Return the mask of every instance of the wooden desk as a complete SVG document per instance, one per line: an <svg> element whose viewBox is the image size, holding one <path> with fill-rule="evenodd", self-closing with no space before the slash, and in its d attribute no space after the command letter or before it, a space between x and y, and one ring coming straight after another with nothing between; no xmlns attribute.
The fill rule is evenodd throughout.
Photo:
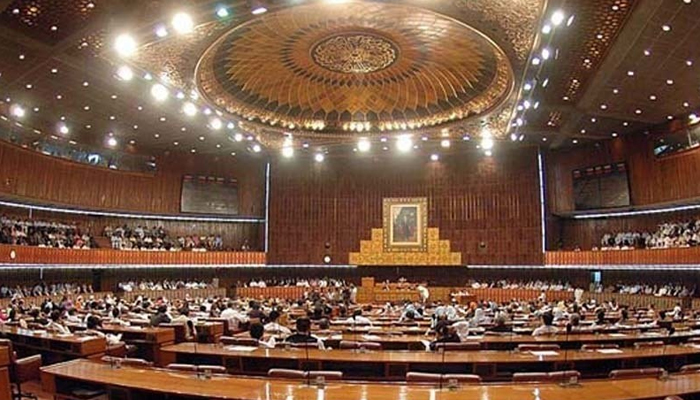
<svg viewBox="0 0 700 400"><path fill-rule="evenodd" d="M620 353L606 354L595 351L559 351L554 356L539 356L529 352L489 351L449 351L445 353L420 351L383 351L359 352L348 350L325 350L292 348L288 350L282 348L235 351L233 346L225 346L206 344L182 343L161 348L161 360L165 366L169 363L184 363L222 365L231 373L250 375L265 375L269 368L282 368L342 371L346 379L380 380L403 380L408 371L464 373L478 374L485 380L509 380L513 372L535 372L570 369L577 369L586 377L605 377L613 369L663 366L670 370L677 370L680 366L700 361L700 346L669 346L653 348L623 349Z"/></svg>
<svg viewBox="0 0 700 400"><path fill-rule="evenodd" d="M2 326L0 329L0 337L6 338L12 340L14 347L21 355L34 354L42 354L45 364L77 358L98 358L105 354L106 346L106 339L97 337L63 336L46 332L40 333L15 327Z"/></svg>
<svg viewBox="0 0 700 400"><path fill-rule="evenodd" d="M42 389L51 394L61 394L83 383L89 383L108 390L110 395L121 394L120 398L129 398L129 393L139 397L179 399L188 398L202 398L238 400L278 399L301 400L319 400L323 399L344 400L380 399L387 400L478 400L482 399L503 400L537 399L542 400L579 400L583 399L616 400L658 399L670 395L683 396L700 392L700 374L672 375L670 380L663 381L653 378L585 381L579 388L563 388L555 384L525 384L465 385L455 390L441 390L428 386L362 383L329 382L324 389L306 385L298 381L266 378L262 379L218 375L210 380L199 380L192 374L148 368L124 367L120 369L111 369L108 365L84 360L78 360L71 362L42 368Z"/></svg>
<svg viewBox="0 0 700 400"><path fill-rule="evenodd" d="M9 373L9 368L11 360L9 352L9 347L0 346L0 400L11 400L12 398Z"/></svg>
<svg viewBox="0 0 700 400"><path fill-rule="evenodd" d="M160 347L173 344L175 340L175 332L173 328L127 326L104 324L101 330L107 333L118 334L122 334L122 341L136 346L138 356L157 363L159 360Z"/></svg>

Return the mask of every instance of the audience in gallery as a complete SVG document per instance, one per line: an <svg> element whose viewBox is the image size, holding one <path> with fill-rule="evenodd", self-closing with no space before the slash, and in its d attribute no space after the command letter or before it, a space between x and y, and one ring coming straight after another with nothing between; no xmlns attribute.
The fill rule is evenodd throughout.
<svg viewBox="0 0 700 400"><path fill-rule="evenodd" d="M220 251L224 250L223 238L219 235L197 235L179 236L174 239L169 236L163 227L151 227L138 225L135 227L124 225L113 228L109 226L104 227L104 236L109 238L113 249L126 250L159 251Z"/></svg>
<svg viewBox="0 0 700 400"><path fill-rule="evenodd" d="M679 283L655 284L651 284L637 283L633 284L617 283L617 284L605 286L599 285L594 288L596 292L618 293L625 294L638 294L651 295L661 297L694 297L697 288L694 285L691 289Z"/></svg>
<svg viewBox="0 0 700 400"><path fill-rule="evenodd" d="M118 290L125 292L139 291L156 290L160 291L165 290L194 289L205 289L218 287L218 284L214 281L209 283L202 281L165 280L161 281L136 281L120 282L118 285Z"/></svg>
<svg viewBox="0 0 700 400"><path fill-rule="evenodd" d="M18 285L14 287L10 287L5 285L0 286L0 298L25 297L58 296L63 295L89 294L94 292L92 286L93 285L78 282L70 283L53 283L49 284L42 282L32 286L25 285L23 286Z"/></svg>
<svg viewBox="0 0 700 400"><path fill-rule="evenodd" d="M693 247L700 245L700 220L691 220L682 222L668 222L660 224L655 231L647 232L629 232L607 233L601 239L601 243L600 250L621 250L644 249L659 249ZM593 250L598 250L598 248L593 248Z"/></svg>
<svg viewBox="0 0 700 400"><path fill-rule="evenodd" d="M319 279L315 278L310 279L300 278L292 278L280 279L272 278L270 279L253 279L248 282L243 282L239 281L237 284L238 287L252 287L264 288L269 286L280 287L311 287L315 288L336 287L341 287L348 286L344 280L329 278L323 278Z"/></svg>
<svg viewBox="0 0 700 400"><path fill-rule="evenodd" d="M82 231L76 224L63 223L59 222L27 219L17 219L3 215L0 219L0 243L7 244L30 246L59 248L88 249L96 247L93 239L90 235L89 230Z"/></svg>
<svg viewBox="0 0 700 400"><path fill-rule="evenodd" d="M501 280L490 282L480 282L473 280L469 280L466 285L474 289L499 288L502 289L524 289L545 291L549 290L564 291L573 291L576 289L569 282L533 280L525 282L525 281Z"/></svg>

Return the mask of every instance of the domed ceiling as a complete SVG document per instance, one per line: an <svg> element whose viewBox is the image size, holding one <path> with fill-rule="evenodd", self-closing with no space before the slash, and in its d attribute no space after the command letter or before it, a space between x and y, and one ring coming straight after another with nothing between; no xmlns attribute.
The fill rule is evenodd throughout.
<svg viewBox="0 0 700 400"><path fill-rule="evenodd" d="M225 118L235 122L236 129L252 135L266 145L279 148L290 134L301 142L320 145L351 143L359 136L376 136L407 132L438 139L446 134L478 136L484 126L488 126L495 137L506 137L518 94L517 90L536 36L538 21L544 10L545 0L457 0L446 2L405 1L401 3L345 0L274 4L267 13L256 16L236 8L231 19L201 22L190 35L169 37L149 43L140 49L134 63L144 70L157 71L168 83L185 91L196 90L200 96Z"/></svg>
<svg viewBox="0 0 700 400"><path fill-rule="evenodd" d="M426 9L386 3L353 2L335 6L312 4L284 9L233 27L205 51L196 70L196 83L201 93L217 107L242 118L288 129L304 129L329 133L400 130L430 127L484 113L501 104L512 91L514 80L513 71L505 53L491 40L479 31L454 19Z"/></svg>

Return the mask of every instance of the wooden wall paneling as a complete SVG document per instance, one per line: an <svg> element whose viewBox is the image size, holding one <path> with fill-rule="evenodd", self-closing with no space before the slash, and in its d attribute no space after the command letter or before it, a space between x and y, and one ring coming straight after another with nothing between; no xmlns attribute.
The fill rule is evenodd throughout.
<svg viewBox="0 0 700 400"><path fill-rule="evenodd" d="M240 215L248 216L264 216L264 160L244 159L178 154L167 155L157 159L159 170L154 175L111 170L77 163L45 155L7 143L0 143L0 194L54 204L70 205L85 208L118 210L153 213L176 214L180 212L180 192L182 176L186 174L229 177L238 179Z"/></svg>
<svg viewBox="0 0 700 400"><path fill-rule="evenodd" d="M462 251L464 263L483 264L522 262L528 264L541 262L536 152L533 148L502 152L503 156L490 158L475 155L444 157L441 162L427 163L412 157L390 159L382 158L332 159L322 165L302 159L272 163L272 175L270 216L270 262L289 264L319 263L324 253L323 243L330 241L334 263L346 263L349 251L358 251L360 241L369 239L370 229L382 227L382 199L388 197L429 197L428 224L441 229L441 239L450 239L453 251ZM487 250L481 253L477 244L482 241L487 243ZM517 240L524 234L529 240Z"/></svg>

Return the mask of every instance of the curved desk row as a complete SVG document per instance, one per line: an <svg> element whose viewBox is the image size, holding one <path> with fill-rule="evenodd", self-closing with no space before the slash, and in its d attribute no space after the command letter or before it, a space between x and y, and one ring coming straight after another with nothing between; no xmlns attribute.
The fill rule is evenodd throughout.
<svg viewBox="0 0 700 400"><path fill-rule="evenodd" d="M683 365L700 361L700 345L690 345L591 351L566 350L545 352L469 351L428 352L422 351L380 351L360 352L349 350L324 350L300 348L282 349L266 349L240 346L196 345L189 342L161 348L161 365L177 363L225 366L230 373L249 375L265 375L270 368L280 368L342 371L346 379L380 380L403 380L408 371L418 372L478 374L485 380L510 379L513 372L535 372L576 369L585 377L604 377L613 369L649 367L664 367L669 370L676 370Z"/></svg>
<svg viewBox="0 0 700 400"><path fill-rule="evenodd" d="M479 399L500 400L527 399L550 400L578 400L583 399L614 400L661 399L669 395L686 395L700 392L700 374L673 375L667 380L652 378L584 381L581 386L574 388L563 388L556 384L522 384L466 385L454 390L440 389L428 386L411 386L394 384L330 382L324 387L309 386L299 381L276 379L262 379L217 375L208 380L199 379L193 374L158 369L126 367L112 370L109 365L85 360L74 361L42 368L42 390L61 398L69 398L71 390L84 385L105 390L110 398L130 398L167 399L174 400L200 398L235 400L281 399L296 400L360 400L364 399L443 400L475 400Z"/></svg>

